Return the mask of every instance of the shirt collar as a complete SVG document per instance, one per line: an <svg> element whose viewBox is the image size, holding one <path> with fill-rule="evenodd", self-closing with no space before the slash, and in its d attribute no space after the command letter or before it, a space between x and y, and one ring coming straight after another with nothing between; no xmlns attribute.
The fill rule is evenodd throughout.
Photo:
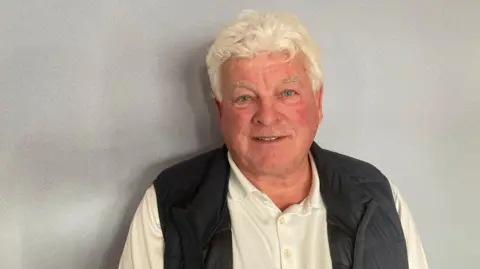
<svg viewBox="0 0 480 269"><path fill-rule="evenodd" d="M234 200L241 201L246 198L250 194L257 193L261 193L243 174L233 160L231 156L230 152L227 153L228 161L230 165L231 170L230 174L229 187L229 194ZM306 198L302 203L308 208L320 208L323 206L323 202L321 198L320 191L318 171L314 161L313 156L309 153L309 157L312 173L312 183L309 194Z"/></svg>
<svg viewBox="0 0 480 269"><path fill-rule="evenodd" d="M230 165L231 170L230 174L229 187L229 192L232 198L238 201L245 199L249 194L254 193L260 193L260 191L245 177L236 164L233 160L229 151L227 155L228 157L228 161Z"/></svg>

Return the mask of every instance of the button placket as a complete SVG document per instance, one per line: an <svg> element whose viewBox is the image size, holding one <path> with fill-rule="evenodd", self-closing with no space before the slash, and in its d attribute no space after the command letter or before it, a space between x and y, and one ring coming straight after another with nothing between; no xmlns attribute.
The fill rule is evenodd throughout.
<svg viewBox="0 0 480 269"><path fill-rule="evenodd" d="M281 214L277 219L277 224L279 245L280 249L279 249L281 268L286 269L290 269L292 265L293 252L289 243L290 240L288 239L289 235L289 231L288 230L289 228L287 224L288 222L288 214Z"/></svg>

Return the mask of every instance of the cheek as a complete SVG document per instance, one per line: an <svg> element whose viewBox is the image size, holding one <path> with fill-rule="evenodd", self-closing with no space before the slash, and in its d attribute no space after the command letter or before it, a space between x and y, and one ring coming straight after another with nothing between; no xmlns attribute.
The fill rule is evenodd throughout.
<svg viewBox="0 0 480 269"><path fill-rule="evenodd" d="M319 120L317 111L314 106L304 105L302 106L298 106L294 108L291 110L289 115L291 115L289 118L291 122L299 128L309 128L316 129L318 126L318 122Z"/></svg>
<svg viewBox="0 0 480 269"><path fill-rule="evenodd" d="M241 110L235 109L230 109L225 111L221 121L223 126L222 128L233 136L243 133L247 132L250 124L252 115L249 111L245 109Z"/></svg>

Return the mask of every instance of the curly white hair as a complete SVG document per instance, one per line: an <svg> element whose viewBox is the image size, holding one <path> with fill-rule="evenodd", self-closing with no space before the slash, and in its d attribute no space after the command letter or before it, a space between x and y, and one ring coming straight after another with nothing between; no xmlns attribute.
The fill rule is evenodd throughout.
<svg viewBox="0 0 480 269"><path fill-rule="evenodd" d="M286 51L291 59L299 52L306 56L305 66L311 80L312 88L315 91L320 89L323 83L323 78L320 66L320 50L313 42L309 36L305 28L300 22L297 17L291 14L283 13L271 13L261 14L252 10L243 10L239 14L237 19L228 25L221 29L218 35L209 49L206 58L206 63L211 84L213 97L221 101L220 72L221 65L231 57L240 57L251 58L260 53L264 53L281 52Z"/></svg>

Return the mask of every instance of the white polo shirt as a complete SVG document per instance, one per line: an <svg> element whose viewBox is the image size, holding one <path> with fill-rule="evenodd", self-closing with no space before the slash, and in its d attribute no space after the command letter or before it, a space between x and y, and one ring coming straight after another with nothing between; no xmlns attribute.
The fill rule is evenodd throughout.
<svg viewBox="0 0 480 269"><path fill-rule="evenodd" d="M332 269L327 232L326 209L321 198L318 174L313 160L311 161L312 171L312 186L309 194L303 202L293 205L283 212L279 210L267 195L261 192L248 181L235 164L229 153L228 158L231 169L229 184L228 203L231 218L232 232L233 269L269 268L274 269ZM118 269L163 269L164 240L158 215L155 190L153 184L146 192L133 218ZM426 257L411 214L407 205L400 195L397 188L392 183L392 190L395 203L406 239L409 269L428 269Z"/></svg>

